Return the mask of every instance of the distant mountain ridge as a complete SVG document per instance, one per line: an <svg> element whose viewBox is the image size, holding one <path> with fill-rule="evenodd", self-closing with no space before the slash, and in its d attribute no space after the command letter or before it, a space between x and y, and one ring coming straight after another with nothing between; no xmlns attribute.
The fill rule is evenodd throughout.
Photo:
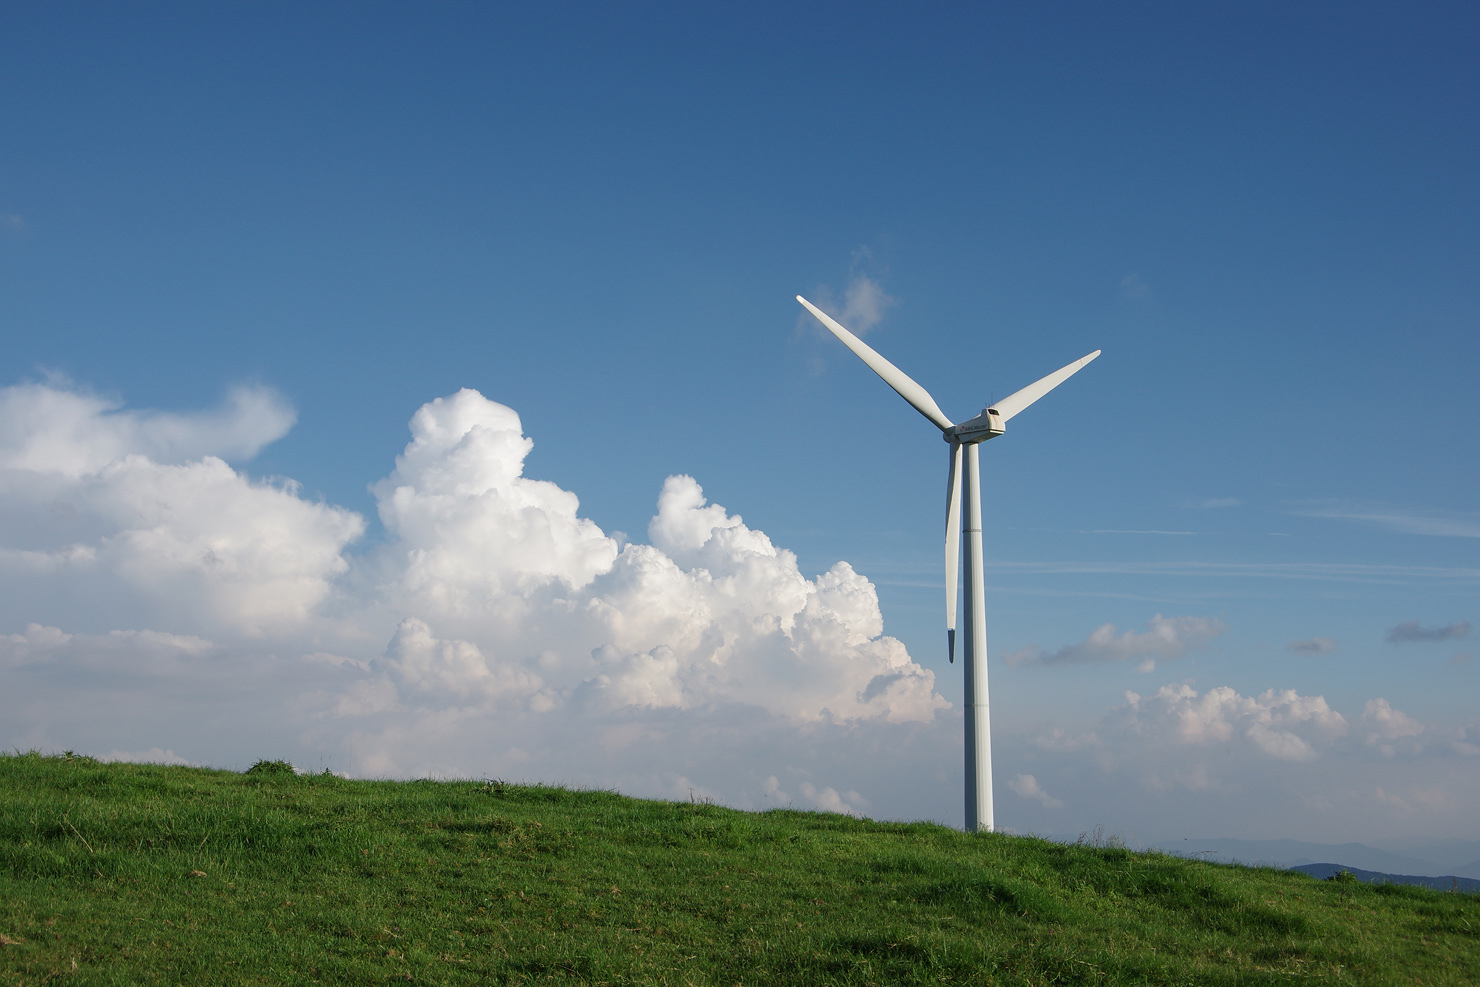
<svg viewBox="0 0 1480 987"><path fill-rule="evenodd" d="M1469 893L1480 893L1480 880L1452 875L1438 877L1381 873L1329 863L1313 863L1288 868L1321 879L1328 879L1343 870L1362 882L1414 885L1441 891L1455 891Z"/></svg>
<svg viewBox="0 0 1480 987"><path fill-rule="evenodd" d="M1480 841L1456 840L1406 843L1403 854L1359 843L1327 844L1290 840L1205 839L1162 840L1149 844L1148 848L1186 857L1195 857L1222 862L1296 869L1311 865L1332 863L1344 869L1396 876L1480 880Z"/></svg>

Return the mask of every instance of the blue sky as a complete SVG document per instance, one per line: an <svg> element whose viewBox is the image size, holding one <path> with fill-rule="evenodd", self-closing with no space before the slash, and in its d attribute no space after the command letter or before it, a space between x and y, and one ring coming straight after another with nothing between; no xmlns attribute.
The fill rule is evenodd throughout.
<svg viewBox="0 0 1480 987"><path fill-rule="evenodd" d="M1022 830L1074 833L1095 825L1149 836L1470 837L1479 810L1480 18L1466 5L1069 5L904 12L889 7L16 6L0 14L0 386L6 387L0 635L11 643L0 741L236 766L275 752L353 772L523 775L679 795L690 786L740 806L787 802L960 822L959 669L944 663L939 570L945 451L934 430L806 317L792 296L822 303L923 384L957 420L1095 347L1106 353L983 450L999 824ZM795 554L797 578L814 582L845 560L877 595L827 656L906 669L923 691L884 708L843 710L795 683L798 665L728 665L735 674L696 683L745 634L715 615L710 642L680 646L653 629L640 648L586 628L555 644L551 606L605 606L620 596L582 531L559 566L515 561L497 586L452 557L448 517L386 525L389 487L422 405L471 387L486 404L441 404L447 422L508 423L533 440L522 473L579 497L578 512L542 486L524 508L587 519L613 552L651 544L690 577L741 563L670 534L654 539L651 518L670 475ZM185 606L207 548L236 588ZM450 466L406 468L400 478L433 501ZM640 624L673 601L636 593L611 607ZM315 548L229 555L258 536ZM164 666L147 634L190 638ZM606 646L622 674L576 668ZM237 489L241 503L214 500L189 483ZM65 470L37 448L78 451Z"/></svg>

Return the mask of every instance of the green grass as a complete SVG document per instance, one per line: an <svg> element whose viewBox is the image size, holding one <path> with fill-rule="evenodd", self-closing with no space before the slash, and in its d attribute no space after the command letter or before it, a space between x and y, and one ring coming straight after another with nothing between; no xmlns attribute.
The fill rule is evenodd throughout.
<svg viewBox="0 0 1480 987"><path fill-rule="evenodd" d="M280 762L261 762L246 774L30 754L0 756L0 983L354 983L497 984L553 981L598 984L1047 984L1480 983L1480 899L1407 887L1317 881L1296 873L1219 865L1110 847L1066 846L1032 838L965 834L935 825L882 823L806 812L746 813L709 805L634 800L609 793L470 782L376 782L291 774Z"/></svg>

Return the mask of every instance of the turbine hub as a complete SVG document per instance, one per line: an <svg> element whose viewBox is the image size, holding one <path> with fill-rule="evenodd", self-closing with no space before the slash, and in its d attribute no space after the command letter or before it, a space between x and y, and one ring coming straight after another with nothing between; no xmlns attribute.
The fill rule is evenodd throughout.
<svg viewBox="0 0 1480 987"><path fill-rule="evenodd" d="M964 445L974 444L1005 434L1005 424L995 409L988 408L975 418L956 425L944 432L944 439L949 442L958 442Z"/></svg>

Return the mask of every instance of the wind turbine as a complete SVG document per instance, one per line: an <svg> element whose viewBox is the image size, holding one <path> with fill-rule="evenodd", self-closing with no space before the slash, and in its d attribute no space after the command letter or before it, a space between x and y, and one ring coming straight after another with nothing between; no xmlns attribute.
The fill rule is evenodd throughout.
<svg viewBox="0 0 1480 987"><path fill-rule="evenodd" d="M961 531L965 528L965 600L963 661L965 684L965 827L968 832L993 830L993 816L989 709L987 684L979 458L979 443L1004 434L1006 422L1100 355L1098 349L984 409L980 415L958 425L950 421L923 387L799 294L796 299L915 409L941 430L950 452L945 542L946 618L949 658L954 663L958 571L962 564ZM963 473L965 494L962 499Z"/></svg>

